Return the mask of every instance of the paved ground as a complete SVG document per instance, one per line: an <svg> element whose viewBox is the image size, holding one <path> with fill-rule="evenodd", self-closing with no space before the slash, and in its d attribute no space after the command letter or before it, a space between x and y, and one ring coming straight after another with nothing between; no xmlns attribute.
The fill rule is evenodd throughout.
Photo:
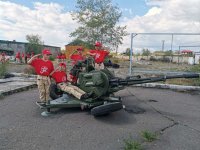
<svg viewBox="0 0 200 150"><path fill-rule="evenodd" d="M124 139L129 139L131 136L133 140L141 142L144 148L144 149L161 150L199 150L200 138L200 95L193 93L180 93L168 90L137 88L131 87L117 93L119 95L123 97L123 104L127 106L128 111L122 110L100 118L95 118L90 115L89 111L82 111L79 109L64 109L54 112L55 114L50 117L45 118L40 115L41 111L35 104L38 99L38 94L36 89L23 92L4 97L4 99L0 100L0 149L3 150L11 149L16 150L26 150L24 149L35 150L37 149L42 150L48 149L53 150L61 150L65 149L70 150L86 150L90 149L95 150L119 150L123 149L124 143ZM159 139L151 143L145 143L141 136L141 131L143 131L146 130L159 133ZM136 112L134 111L138 109L142 111Z"/></svg>

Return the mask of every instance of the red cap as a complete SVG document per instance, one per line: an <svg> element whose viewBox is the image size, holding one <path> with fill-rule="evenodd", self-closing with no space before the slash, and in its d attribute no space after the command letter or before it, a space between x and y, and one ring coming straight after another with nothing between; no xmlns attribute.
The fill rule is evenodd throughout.
<svg viewBox="0 0 200 150"><path fill-rule="evenodd" d="M43 49L42 52L42 54L52 55L53 54L49 51L51 50L45 49Z"/></svg>
<svg viewBox="0 0 200 150"><path fill-rule="evenodd" d="M66 69L66 64L65 63L61 63L58 65L62 67L63 65Z"/></svg>
<svg viewBox="0 0 200 150"><path fill-rule="evenodd" d="M82 51L83 49L84 48L80 47L76 49L79 51Z"/></svg>
<svg viewBox="0 0 200 150"><path fill-rule="evenodd" d="M101 42L97 42L96 41L95 46L100 47L102 46L102 43Z"/></svg>

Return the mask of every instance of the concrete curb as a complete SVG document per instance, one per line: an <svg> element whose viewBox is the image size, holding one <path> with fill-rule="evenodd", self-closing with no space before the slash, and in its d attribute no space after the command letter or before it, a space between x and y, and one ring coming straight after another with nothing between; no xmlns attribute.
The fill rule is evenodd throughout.
<svg viewBox="0 0 200 150"><path fill-rule="evenodd" d="M15 88L1 92L0 93L0 97L6 96L9 95L20 92L29 90L29 89L37 87L37 85L38 84L34 83L29 85L18 87L19 88Z"/></svg>
<svg viewBox="0 0 200 150"><path fill-rule="evenodd" d="M200 86L189 86L177 85L167 84L153 83L146 83L142 84L134 85L136 87L142 87L153 88L168 89L183 91L200 91Z"/></svg>
<svg viewBox="0 0 200 150"><path fill-rule="evenodd" d="M10 74L12 74L16 77L29 77L36 78L38 76L36 75L31 74L19 73L13 72Z"/></svg>

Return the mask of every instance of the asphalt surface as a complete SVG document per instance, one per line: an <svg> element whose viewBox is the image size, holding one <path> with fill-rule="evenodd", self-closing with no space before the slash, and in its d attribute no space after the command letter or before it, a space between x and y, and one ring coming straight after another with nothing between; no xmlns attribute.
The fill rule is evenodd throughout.
<svg viewBox="0 0 200 150"><path fill-rule="evenodd" d="M182 93L169 90L153 89L130 87L115 94L121 96L123 103L126 107L126 110L121 110L106 116L96 118L90 115L90 111L81 111L80 108L74 109L67 109L55 110L54 114L49 117L43 117L39 114L43 111L36 106L35 102L38 101L38 93L36 89L31 90L7 96L3 99L0 100L0 150L47 150L89 150L122 150L124 146L124 139L130 139L142 143L143 149L161 150L199 150L200 138L200 95L195 93ZM151 143L145 142L140 133L145 130L158 133L158 139Z"/></svg>

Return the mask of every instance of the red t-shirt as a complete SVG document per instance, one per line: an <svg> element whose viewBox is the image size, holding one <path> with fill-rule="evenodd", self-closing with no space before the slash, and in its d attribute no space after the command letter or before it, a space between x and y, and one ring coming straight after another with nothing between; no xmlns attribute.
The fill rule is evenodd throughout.
<svg viewBox="0 0 200 150"><path fill-rule="evenodd" d="M104 50L90 50L90 54L91 53L95 54L94 59L95 59L95 63L103 63L105 58L109 53L108 51Z"/></svg>
<svg viewBox="0 0 200 150"><path fill-rule="evenodd" d="M61 55L57 55L56 57L57 59L61 59Z"/></svg>
<svg viewBox="0 0 200 150"><path fill-rule="evenodd" d="M54 79L56 83L67 82L67 74L63 71L57 71L52 74L52 78Z"/></svg>
<svg viewBox="0 0 200 150"><path fill-rule="evenodd" d="M45 61L39 58L37 58L33 60L30 65L33 66L35 70L38 75L46 76L50 76L49 75L54 69L53 63L49 60Z"/></svg>
<svg viewBox="0 0 200 150"><path fill-rule="evenodd" d="M70 56L71 61L72 59L72 64L75 65L77 61L81 61L85 59L84 56L78 54L74 54Z"/></svg>
<svg viewBox="0 0 200 150"><path fill-rule="evenodd" d="M61 55L60 59L66 59L66 57L63 53L63 55Z"/></svg>
<svg viewBox="0 0 200 150"><path fill-rule="evenodd" d="M24 53L22 53L21 57L24 58Z"/></svg>
<svg viewBox="0 0 200 150"><path fill-rule="evenodd" d="M16 58L20 58L20 53L18 52L17 51Z"/></svg>

